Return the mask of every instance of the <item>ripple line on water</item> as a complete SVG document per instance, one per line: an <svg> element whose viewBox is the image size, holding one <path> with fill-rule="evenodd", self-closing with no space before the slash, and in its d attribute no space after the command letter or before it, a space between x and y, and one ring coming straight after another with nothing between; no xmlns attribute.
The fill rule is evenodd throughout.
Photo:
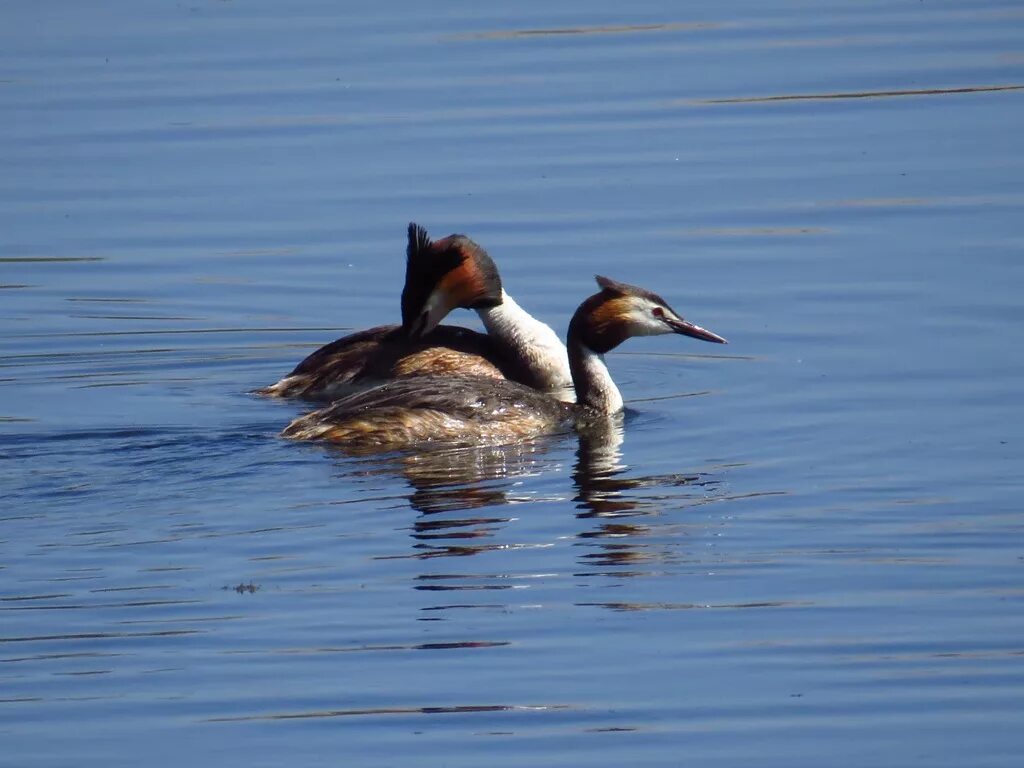
<svg viewBox="0 0 1024 768"><path fill-rule="evenodd" d="M513 712L537 712L566 710L572 708L566 704L528 705L479 704L471 705L409 707L387 707L356 709L347 709L276 713L259 715L230 716L207 718L202 722L235 722L329 718L359 716L394 715L423 715Z"/></svg>
<svg viewBox="0 0 1024 768"><path fill-rule="evenodd" d="M579 607L598 607L620 612L626 612L660 610L734 609L791 608L809 607L815 604L809 601L759 601L757 602L712 604L690 603L676 603L660 602L656 603L628 602L593 602L575 603Z"/></svg>
<svg viewBox="0 0 1024 768"><path fill-rule="evenodd" d="M84 640L125 639L151 637L165 637L201 634L201 630L169 630L133 633L109 632L81 633L75 633L52 635L22 636L10 637L0 637L0 643L33 642L60 640Z"/></svg>
<svg viewBox="0 0 1024 768"><path fill-rule="evenodd" d="M446 39L459 41L476 40L509 40L534 37L558 37L576 35L602 35L673 31L690 31L718 29L728 25L721 22L664 22L662 23L603 25L551 28L542 28L511 30L502 30L468 33L450 36Z"/></svg>
<svg viewBox="0 0 1024 768"><path fill-rule="evenodd" d="M1024 90L1024 84L1006 84L1008 85L976 86L952 88L909 89L877 91L825 93L809 94L789 94L747 97L739 97L687 100L678 103L701 104L722 104L761 103L793 101L829 100L941 95Z"/></svg>

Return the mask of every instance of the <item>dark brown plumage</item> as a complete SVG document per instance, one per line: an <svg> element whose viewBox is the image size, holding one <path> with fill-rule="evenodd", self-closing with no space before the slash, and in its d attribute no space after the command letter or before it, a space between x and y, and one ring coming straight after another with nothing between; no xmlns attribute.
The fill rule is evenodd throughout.
<svg viewBox="0 0 1024 768"><path fill-rule="evenodd" d="M529 382L529 373L503 353L485 334L454 326L434 326L454 308L485 309L502 303L501 277L486 251L468 237L456 234L433 242L423 228L411 222L408 229L406 276L401 302L403 324L380 326L345 336L322 347L305 358L288 375L272 385L255 390L255 394L274 397L329 400L356 389L401 376L444 375L459 372L499 378L509 377Z"/></svg>
<svg viewBox="0 0 1024 768"><path fill-rule="evenodd" d="M480 376L461 375L400 378L341 399L331 405L294 420L281 434L285 437L304 440L326 440L363 450L370 448L384 449L437 441L448 443L507 443L553 430L560 424L572 424L574 407L516 382Z"/></svg>
<svg viewBox="0 0 1024 768"><path fill-rule="evenodd" d="M256 390L257 394L277 397L328 400L348 394L368 383L409 376L438 375L465 373L494 378L506 378L516 367L504 362L497 354L487 336L472 330L455 326L440 326L422 339L410 339L399 325L385 325L350 334L322 347L303 360L290 374L271 386Z"/></svg>

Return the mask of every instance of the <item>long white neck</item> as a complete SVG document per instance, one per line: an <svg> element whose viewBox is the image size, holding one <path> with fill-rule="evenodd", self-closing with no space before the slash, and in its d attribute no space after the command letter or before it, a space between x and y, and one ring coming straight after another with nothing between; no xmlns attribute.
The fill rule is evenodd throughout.
<svg viewBox="0 0 1024 768"><path fill-rule="evenodd" d="M602 355L595 352L578 340L570 339L570 361L578 403L605 414L614 414L622 411L624 407L623 399L609 372Z"/></svg>
<svg viewBox="0 0 1024 768"><path fill-rule="evenodd" d="M551 328L528 313L503 291L501 304L491 308L476 310L489 334L502 349L519 363L527 368L539 387L552 390L572 387L572 378L566 348Z"/></svg>

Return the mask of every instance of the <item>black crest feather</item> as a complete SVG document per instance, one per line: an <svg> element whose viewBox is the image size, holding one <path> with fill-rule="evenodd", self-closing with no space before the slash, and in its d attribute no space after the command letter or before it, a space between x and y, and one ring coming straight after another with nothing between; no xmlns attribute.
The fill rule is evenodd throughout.
<svg viewBox="0 0 1024 768"><path fill-rule="evenodd" d="M603 290L617 296L632 296L646 298L660 304L667 305L667 302L657 294L640 287L616 281L604 276L599 275L595 275L596 282Z"/></svg>
<svg viewBox="0 0 1024 768"><path fill-rule="evenodd" d="M408 226L408 234L407 259L412 260L430 248L433 243L425 228L419 225L414 222L410 222Z"/></svg>

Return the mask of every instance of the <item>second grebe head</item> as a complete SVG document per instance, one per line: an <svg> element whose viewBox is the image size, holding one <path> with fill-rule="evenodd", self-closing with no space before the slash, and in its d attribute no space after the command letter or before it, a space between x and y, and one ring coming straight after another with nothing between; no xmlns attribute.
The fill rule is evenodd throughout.
<svg viewBox="0 0 1024 768"><path fill-rule="evenodd" d="M655 293L601 276L595 278L602 290L582 303L571 321L570 332L586 347L599 355L608 352L630 337L676 333L715 343L727 343L726 339L683 318L662 298Z"/></svg>
<svg viewBox="0 0 1024 768"><path fill-rule="evenodd" d="M484 249L465 235L453 234L435 242L431 240L425 229L413 223L409 223L408 235L406 281L402 294L402 326L411 337L418 338L431 331L455 308L482 309L499 305L502 301L502 285L496 266Z"/></svg>

